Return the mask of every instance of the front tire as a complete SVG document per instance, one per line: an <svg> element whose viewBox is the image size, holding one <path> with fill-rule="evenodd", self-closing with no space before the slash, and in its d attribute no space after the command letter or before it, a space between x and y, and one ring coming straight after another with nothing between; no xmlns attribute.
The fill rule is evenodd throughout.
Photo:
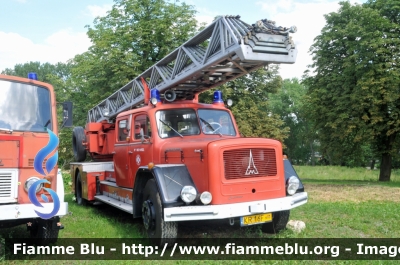
<svg viewBox="0 0 400 265"><path fill-rule="evenodd" d="M163 218L163 210L161 202L160 195L158 190L154 179L147 180L144 190L143 195L142 214L143 222L149 238L156 239L158 244L173 243L176 239L178 230L178 226L176 222L165 222Z"/></svg>
<svg viewBox="0 0 400 265"><path fill-rule="evenodd" d="M274 212L273 215L273 219L271 222L263 224L262 226L262 230L264 233L268 233L273 234L277 233L286 228L286 226L289 220L290 212L289 210L285 210L287 211Z"/></svg>

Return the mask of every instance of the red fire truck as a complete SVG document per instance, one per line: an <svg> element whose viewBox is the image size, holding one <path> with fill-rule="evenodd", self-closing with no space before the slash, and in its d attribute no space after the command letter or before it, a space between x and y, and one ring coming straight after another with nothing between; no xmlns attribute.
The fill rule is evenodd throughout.
<svg viewBox="0 0 400 265"><path fill-rule="evenodd" d="M77 204L100 201L132 214L134 218L141 218L150 238L176 238L178 222L194 220L228 219L231 224L238 220L242 226L260 224L264 232L277 232L285 227L288 221L290 210L306 203L308 197L301 182L289 161L283 159L281 142L270 139L241 137L236 123L220 92L214 92L213 104L203 104L198 101L198 94L272 63L295 63L297 50L289 34L295 32L295 27L288 28L276 27L273 21L262 20L251 26L242 21L238 16L225 16L216 20L209 26L88 112L88 119L85 127L75 127L73 133L73 151L77 162L71 164L71 175L73 179ZM87 152L91 157L92 162L85 162Z"/></svg>
<svg viewBox="0 0 400 265"><path fill-rule="evenodd" d="M57 240L59 231L62 227L59 217L67 214L68 208L67 202L64 202L64 187L61 173L57 167L57 158L56 151L58 140L56 136L58 132L57 124L56 101L53 87L49 84L37 81L37 74L29 73L29 79L5 75L0 75L0 213L0 227L11 227L26 224L31 236L38 239L37 243L51 243ZM72 104L63 102L64 125L72 127ZM29 197L30 186L34 189ZM57 141L50 141L50 138L57 139Z"/></svg>

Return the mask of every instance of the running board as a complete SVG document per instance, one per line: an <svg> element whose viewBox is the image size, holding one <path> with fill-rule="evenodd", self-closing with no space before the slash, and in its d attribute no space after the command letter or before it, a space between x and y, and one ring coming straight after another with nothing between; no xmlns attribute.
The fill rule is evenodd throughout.
<svg viewBox="0 0 400 265"><path fill-rule="evenodd" d="M96 195L95 198L97 200L105 203L115 207L128 213L133 214L133 208L132 204L125 203L121 201L114 199L104 195Z"/></svg>

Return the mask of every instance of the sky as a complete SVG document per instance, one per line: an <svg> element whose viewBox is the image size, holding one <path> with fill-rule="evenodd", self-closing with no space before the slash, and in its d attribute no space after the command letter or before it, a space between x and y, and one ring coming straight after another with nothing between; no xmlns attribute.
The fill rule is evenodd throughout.
<svg viewBox="0 0 400 265"><path fill-rule="evenodd" d="M98 16L105 16L115 2L111 0L1 0L0 17L0 72L7 68L12 68L17 64L23 64L31 61L48 62L52 64L59 62L66 62L76 55L87 51L91 44L90 39L86 36L87 25L92 26L94 19ZM267 19L275 21L277 26L289 27L293 25L297 27L297 32L291 35L299 52L295 64L281 65L280 75L284 78L301 78L308 65L312 63L312 59L308 51L315 37L320 34L321 30L325 24L324 14L338 11L340 1L336 0L168 0L172 2L184 2L195 7L198 12L196 18L201 22L210 23L217 15L240 15L242 20L248 24L252 24L261 19ZM352 3L362 3L367 0L351 0Z"/></svg>

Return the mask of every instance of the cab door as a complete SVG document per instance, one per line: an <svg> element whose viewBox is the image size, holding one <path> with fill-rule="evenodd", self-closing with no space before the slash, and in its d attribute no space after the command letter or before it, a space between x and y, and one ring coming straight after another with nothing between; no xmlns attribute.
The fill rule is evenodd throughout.
<svg viewBox="0 0 400 265"><path fill-rule="evenodd" d="M133 187L135 179L136 173L141 166L147 166L151 162L153 162L153 155L152 144L153 140L152 135L152 131L149 119L146 113L140 113L133 118L132 127L133 125L132 134L132 140L128 150L129 156L129 161L130 169L133 176L131 184L130 182L130 187Z"/></svg>
<svg viewBox="0 0 400 265"><path fill-rule="evenodd" d="M132 177L129 168L129 155L128 151L131 134L130 126L132 117L132 115L128 115L121 117L117 119L116 138L117 136L116 143L114 149L115 153L113 157L114 161L114 167L116 182L117 185L123 187L132 187L128 186Z"/></svg>

